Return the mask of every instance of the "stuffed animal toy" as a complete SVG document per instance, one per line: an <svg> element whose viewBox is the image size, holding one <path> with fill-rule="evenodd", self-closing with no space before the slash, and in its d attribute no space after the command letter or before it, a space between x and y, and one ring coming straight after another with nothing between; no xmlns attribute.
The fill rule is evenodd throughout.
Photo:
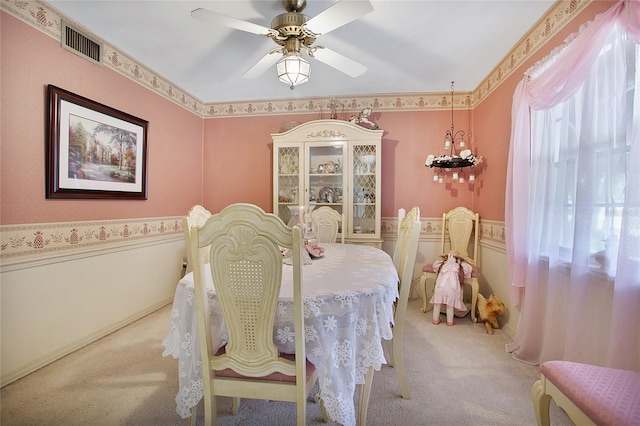
<svg viewBox="0 0 640 426"><path fill-rule="evenodd" d="M500 329L497 317L505 312L506 308L503 302L499 298L492 294L487 300L482 294L478 294L477 308L479 321L483 322L487 333L492 334L494 333L493 329Z"/></svg>

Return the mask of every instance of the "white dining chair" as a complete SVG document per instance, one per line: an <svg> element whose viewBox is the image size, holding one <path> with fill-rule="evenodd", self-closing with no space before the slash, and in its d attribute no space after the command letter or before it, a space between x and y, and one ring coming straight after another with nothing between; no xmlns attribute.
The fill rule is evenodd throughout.
<svg viewBox="0 0 640 426"><path fill-rule="evenodd" d="M472 322L477 322L476 313L476 307L479 293L478 248L480 230L479 225L479 214L461 206L453 209L443 214L442 219L440 250L443 255L452 251L463 257L472 267L471 276L464 279L462 284L471 286L471 302L470 309ZM422 269L420 283L423 299L422 313L429 310L428 303L433 292L438 272L433 268L433 264L426 264ZM426 284L429 280L433 280L430 284ZM470 246L473 252L468 251Z"/></svg>
<svg viewBox="0 0 640 426"><path fill-rule="evenodd" d="M202 248L209 247L209 265L218 302L228 330L227 344L221 349L213 347L209 301L206 283L205 262L199 257L194 264L194 295L203 380L205 426L215 425L217 411L216 396L232 397L232 414L237 414L240 398L260 399L295 402L297 409L297 426L304 426L306 419L306 399L317 380L317 373L314 366L305 357L304 318L302 298L302 227L299 223L290 229L279 217L251 204L232 204L213 216L202 226L191 226L190 231L191 252L195 253ZM295 355L280 354L274 339L273 327L278 310L282 273L281 247L292 250Z"/></svg>
<svg viewBox="0 0 640 426"><path fill-rule="evenodd" d="M391 360L390 365L394 366L402 397L407 400L411 398L404 362L403 349L404 325L408 301L413 279L414 270L418 247L421 227L420 216L420 211L418 207L414 207L402 218L399 225L398 238L394 251L393 260L399 275L399 297L396 303L394 318L393 337L391 343Z"/></svg>
<svg viewBox="0 0 640 426"><path fill-rule="evenodd" d="M186 216L182 218L182 226L185 239L186 257L187 260L185 274L192 272L194 261L191 254L189 242L189 231L192 225L202 226L211 215L211 212L200 205L194 205L188 212ZM208 255L206 249L202 249L198 252L205 260Z"/></svg>
<svg viewBox="0 0 640 426"><path fill-rule="evenodd" d="M311 212L312 225L316 236L316 241L320 243L335 243L337 239L339 228L344 222L344 216L339 213L334 209L328 206L323 206L316 209ZM344 243L345 230L343 228L341 235L342 237L341 242Z"/></svg>

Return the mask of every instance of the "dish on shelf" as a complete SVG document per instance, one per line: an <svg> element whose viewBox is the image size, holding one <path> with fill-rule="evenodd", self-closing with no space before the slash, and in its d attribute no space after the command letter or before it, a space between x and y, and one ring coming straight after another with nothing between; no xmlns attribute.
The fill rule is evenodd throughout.
<svg viewBox="0 0 640 426"><path fill-rule="evenodd" d="M341 173L341 166L339 162L329 161L318 165L316 169L311 169L310 174L332 174Z"/></svg>
<svg viewBox="0 0 640 426"><path fill-rule="evenodd" d="M319 191L318 196L318 200L316 201L323 203L333 203L334 201L334 192L332 188L328 187L322 187Z"/></svg>

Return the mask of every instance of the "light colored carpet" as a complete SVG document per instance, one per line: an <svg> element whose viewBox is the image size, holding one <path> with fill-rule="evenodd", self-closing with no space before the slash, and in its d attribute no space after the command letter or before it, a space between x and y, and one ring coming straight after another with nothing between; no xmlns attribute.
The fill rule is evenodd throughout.
<svg viewBox="0 0 640 426"><path fill-rule="evenodd" d="M535 425L530 393L531 386L538 377L538 367L514 361L503 347L511 339L500 329L493 335L487 335L482 325L472 323L468 316L457 320L456 326L448 327L443 322L437 326L431 325L431 313L420 313L421 300L411 300L408 308L404 354L413 399L404 401L400 396L394 369L385 365L374 377L367 420L367 425ZM0 420L2 426L29 425L187 425L175 412L175 398L178 386L177 360L162 357L163 348L160 342L166 334L170 310L168 306L1 389ZM218 425L295 425L295 404L252 400L242 400L239 416L230 416L230 399L221 397L218 409ZM551 425L572 425L566 414L551 402ZM318 404L309 401L307 413L308 425L323 425ZM198 424L202 424L202 409L200 404Z"/></svg>

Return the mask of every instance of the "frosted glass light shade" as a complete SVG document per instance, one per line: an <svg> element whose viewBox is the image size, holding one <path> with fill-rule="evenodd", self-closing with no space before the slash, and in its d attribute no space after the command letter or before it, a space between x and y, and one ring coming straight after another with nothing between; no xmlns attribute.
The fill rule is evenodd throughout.
<svg viewBox="0 0 640 426"><path fill-rule="evenodd" d="M310 72L310 63L304 59L296 52L289 52L276 65L279 80L291 87L307 82L309 80Z"/></svg>

